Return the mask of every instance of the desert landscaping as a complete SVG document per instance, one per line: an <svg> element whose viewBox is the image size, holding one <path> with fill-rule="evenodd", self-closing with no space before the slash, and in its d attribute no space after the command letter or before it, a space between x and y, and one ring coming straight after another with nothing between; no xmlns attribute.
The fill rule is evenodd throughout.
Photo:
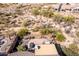
<svg viewBox="0 0 79 59"><path fill-rule="evenodd" d="M79 4L75 3L74 4L72 3L73 4L67 3L55 3L39 4L32 4L25 3L27 4L22 3L24 4L12 3L13 4L9 3L8 4L4 3L5 4L0 3L0 53L1 55L14 56L29 56L46 55L50 55L55 56L53 55L60 56L58 55L73 56L73 55L78 56L79 54Z"/></svg>

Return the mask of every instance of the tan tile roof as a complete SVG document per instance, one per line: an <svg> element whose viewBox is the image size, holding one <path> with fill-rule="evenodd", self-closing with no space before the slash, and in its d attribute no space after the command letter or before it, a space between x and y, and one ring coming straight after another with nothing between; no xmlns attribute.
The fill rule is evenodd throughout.
<svg viewBox="0 0 79 59"><path fill-rule="evenodd" d="M40 45L40 49L36 49L35 51L35 55L51 55L49 56L54 55L54 56L58 55L58 53L56 49L54 44L49 44L51 45Z"/></svg>

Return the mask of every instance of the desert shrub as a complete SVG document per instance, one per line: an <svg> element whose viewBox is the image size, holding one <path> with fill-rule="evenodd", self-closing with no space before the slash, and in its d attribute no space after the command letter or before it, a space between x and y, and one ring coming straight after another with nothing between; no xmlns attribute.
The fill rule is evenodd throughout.
<svg viewBox="0 0 79 59"><path fill-rule="evenodd" d="M41 34L46 35L52 33L53 30L49 28L44 28L40 30Z"/></svg>
<svg viewBox="0 0 79 59"><path fill-rule="evenodd" d="M39 15L40 13L40 9L38 8L34 8L33 7L32 12L34 15Z"/></svg>
<svg viewBox="0 0 79 59"><path fill-rule="evenodd" d="M65 47L62 47L62 51L68 56L79 56L79 52L78 54L79 50L76 44L70 44L69 48Z"/></svg>
<svg viewBox="0 0 79 59"><path fill-rule="evenodd" d="M41 15L45 16L46 17L50 17L48 18L53 17L53 13L54 14L52 10L48 9L41 9L40 14Z"/></svg>
<svg viewBox="0 0 79 59"><path fill-rule="evenodd" d="M69 23L70 24L74 23L75 19L74 21L75 17L73 16L64 16L63 18L64 20L62 21Z"/></svg>
<svg viewBox="0 0 79 59"><path fill-rule="evenodd" d="M33 8L32 11L33 14L36 15L41 15L45 17L50 17L48 18L53 17L53 13L54 14L52 10L50 9L45 9L37 8Z"/></svg>
<svg viewBox="0 0 79 59"><path fill-rule="evenodd" d="M69 46L69 50L70 49L76 53L78 53L79 50L77 45L73 43L74 44L70 44Z"/></svg>
<svg viewBox="0 0 79 59"><path fill-rule="evenodd" d="M62 15L55 13L54 13L53 17L54 21L58 22L62 22L63 19Z"/></svg>
<svg viewBox="0 0 79 59"><path fill-rule="evenodd" d="M65 40L65 37L63 36L64 35L59 32L56 32L56 40L60 41L61 42Z"/></svg>
<svg viewBox="0 0 79 59"><path fill-rule="evenodd" d="M17 50L18 51L26 51L26 48L24 46L20 45L18 45Z"/></svg>
<svg viewBox="0 0 79 59"><path fill-rule="evenodd" d="M17 34L20 38L24 38L22 37L28 34L28 29L24 28L20 29L17 33Z"/></svg>

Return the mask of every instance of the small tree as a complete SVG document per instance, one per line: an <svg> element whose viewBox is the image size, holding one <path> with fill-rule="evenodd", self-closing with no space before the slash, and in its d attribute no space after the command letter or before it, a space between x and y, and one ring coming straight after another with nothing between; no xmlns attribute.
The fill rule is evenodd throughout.
<svg viewBox="0 0 79 59"><path fill-rule="evenodd" d="M20 38L24 38L22 37L25 36L27 33L28 35L28 29L23 28L21 29L17 32L17 34Z"/></svg>

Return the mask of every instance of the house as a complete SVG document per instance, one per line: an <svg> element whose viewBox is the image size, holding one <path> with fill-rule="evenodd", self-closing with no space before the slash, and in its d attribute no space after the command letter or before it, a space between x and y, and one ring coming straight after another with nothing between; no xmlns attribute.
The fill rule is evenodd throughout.
<svg viewBox="0 0 79 59"><path fill-rule="evenodd" d="M54 44L53 43L52 44L50 40L46 39L33 39L29 41L28 45L28 49L32 50L33 52L34 50L34 53L36 56L41 55L47 55L54 56L58 56L58 53Z"/></svg>
<svg viewBox="0 0 79 59"><path fill-rule="evenodd" d="M55 46L55 44L51 43L50 42L48 39L32 39L28 41L28 50L26 51L20 52L16 52L8 54L8 56L58 56L59 55L57 50ZM27 42L26 43L27 45Z"/></svg>
<svg viewBox="0 0 79 59"><path fill-rule="evenodd" d="M45 55L49 56L47 55L52 56L58 56L58 53L56 49L54 44L43 44L45 45L41 44L43 45L38 45L41 47L39 49L35 49L35 55L38 56L47 56Z"/></svg>
<svg viewBox="0 0 79 59"><path fill-rule="evenodd" d="M79 7L76 7L72 9L72 12L77 13L79 13Z"/></svg>

